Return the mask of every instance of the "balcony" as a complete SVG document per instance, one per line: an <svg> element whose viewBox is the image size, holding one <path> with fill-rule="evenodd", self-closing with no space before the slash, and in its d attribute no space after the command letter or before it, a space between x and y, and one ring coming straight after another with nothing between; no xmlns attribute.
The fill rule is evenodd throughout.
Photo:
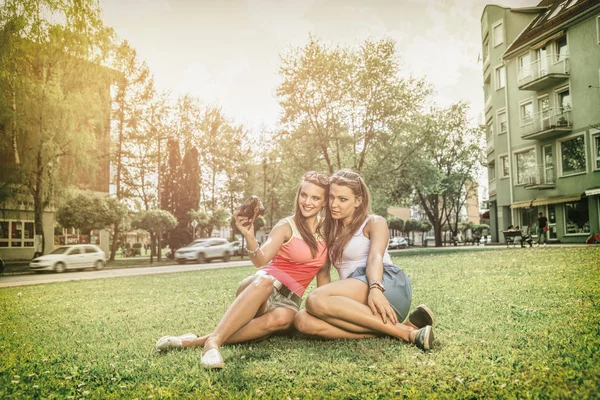
<svg viewBox="0 0 600 400"><path fill-rule="evenodd" d="M523 122L525 124L521 128L521 135L522 139L527 139L538 140L550 138L566 133L571 132L573 124L571 114L571 108L560 108L556 109L550 108L550 109L537 113Z"/></svg>
<svg viewBox="0 0 600 400"><path fill-rule="evenodd" d="M496 196L497 192L496 185L496 180L493 180L489 182L488 192L490 197Z"/></svg>
<svg viewBox="0 0 600 400"><path fill-rule="evenodd" d="M529 172L525 177L525 183L524 188L527 189L543 190L546 189L554 189L556 186L555 173L553 165L537 165L536 167L528 171Z"/></svg>
<svg viewBox="0 0 600 400"><path fill-rule="evenodd" d="M519 70L517 80L518 86L520 90L540 91L558 84L568 79L570 71L569 58L565 56L558 57L555 53L543 57L533 62L529 65Z"/></svg>
<svg viewBox="0 0 600 400"><path fill-rule="evenodd" d="M486 141L486 150L488 155L494 151L494 141L493 137L489 137Z"/></svg>
<svg viewBox="0 0 600 400"><path fill-rule="evenodd" d="M485 103L485 112L487 112L490 108L491 110L492 104L492 98L491 94L486 98Z"/></svg>

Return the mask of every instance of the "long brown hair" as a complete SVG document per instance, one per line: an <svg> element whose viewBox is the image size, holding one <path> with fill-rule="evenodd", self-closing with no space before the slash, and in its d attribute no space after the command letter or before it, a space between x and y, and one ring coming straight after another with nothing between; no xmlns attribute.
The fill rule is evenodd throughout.
<svg viewBox="0 0 600 400"><path fill-rule="evenodd" d="M315 234L324 238L326 238L329 224L330 224L330 212L327 204L329 196L329 186L330 180L326 175L313 171L308 171L302 178L300 182L295 200L295 208L294 221L299 232L303 239L307 244L312 254L313 258L317 257L318 247L318 243L308 226L306 218L302 214L299 204L299 199L302 188L302 185L305 181L311 183L325 190L324 197L325 205L320 213L321 213Z"/></svg>
<svg viewBox="0 0 600 400"><path fill-rule="evenodd" d="M360 175L348 169L343 169L334 173L330 179L331 185L336 184L336 185L348 187L356 197L361 198L361 204L355 208L352 221L345 229L341 220L336 220L332 219L330 227L328 231L327 242L330 253L330 258L333 264L343 261L343 252L352 237L371 212L371 196L368 188Z"/></svg>

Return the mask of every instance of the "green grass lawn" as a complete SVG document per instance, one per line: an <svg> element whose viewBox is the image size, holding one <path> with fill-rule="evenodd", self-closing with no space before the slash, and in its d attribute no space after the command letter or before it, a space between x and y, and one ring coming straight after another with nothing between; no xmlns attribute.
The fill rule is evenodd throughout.
<svg viewBox="0 0 600 400"><path fill-rule="evenodd" d="M436 341L432 352L424 353L413 346L387 338L350 342L313 341L298 335L277 337L265 342L223 347L226 366L222 371L206 371L199 365L200 348L161 355L154 352L155 341L164 334L209 333L231 301L236 284L255 270L249 267L73 282L0 289L0 398L96 398L100 399L197 398L408 398L598 398L600 390L600 247L559 248L471 251L437 254L433 252L398 255L396 262L407 271L413 282L414 305L425 301L437 315Z"/></svg>

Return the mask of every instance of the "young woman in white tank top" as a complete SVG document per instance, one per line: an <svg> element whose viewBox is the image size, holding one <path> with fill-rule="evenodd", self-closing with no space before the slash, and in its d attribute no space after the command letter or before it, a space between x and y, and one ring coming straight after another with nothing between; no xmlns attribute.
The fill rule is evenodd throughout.
<svg viewBox="0 0 600 400"><path fill-rule="evenodd" d="M402 323L408 313L412 296L412 289L407 275L399 268L393 264L387 250L389 235L386 220L380 216L370 215L370 197L369 190L360 176L350 170L341 170L332 175L329 196L329 204L332 220L332 226L328 238L330 260L339 272L340 280L318 288L308 296L305 309L296 314L295 323L298 330L304 333L330 339L359 339L388 335L413 344L424 350L430 350L434 339L433 328L433 314L426 305L420 305L409 315L407 323Z"/></svg>

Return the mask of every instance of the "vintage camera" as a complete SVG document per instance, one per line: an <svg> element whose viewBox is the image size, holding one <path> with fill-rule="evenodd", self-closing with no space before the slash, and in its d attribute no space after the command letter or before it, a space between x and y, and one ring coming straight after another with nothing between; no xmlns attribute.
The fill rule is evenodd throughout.
<svg viewBox="0 0 600 400"><path fill-rule="evenodd" d="M246 217L249 221L242 225L246 227L251 225L259 215L260 216L264 215L265 210L260 199L256 196L251 196L240 206L236 210L237 216Z"/></svg>

